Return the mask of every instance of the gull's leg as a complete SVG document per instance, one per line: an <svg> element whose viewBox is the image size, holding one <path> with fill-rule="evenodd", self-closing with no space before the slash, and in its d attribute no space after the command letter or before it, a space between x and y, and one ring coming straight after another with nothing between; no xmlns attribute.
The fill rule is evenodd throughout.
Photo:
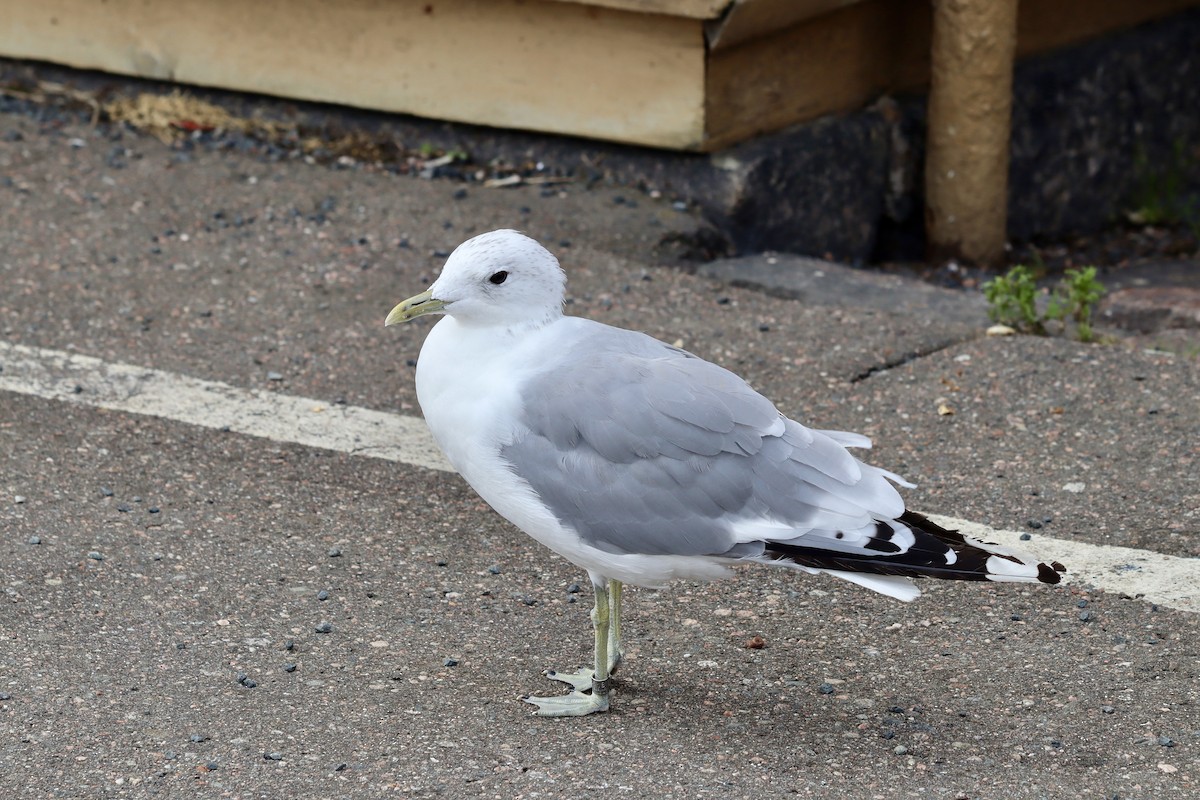
<svg viewBox="0 0 1200 800"><path fill-rule="evenodd" d="M605 579L593 580L595 591L595 605L591 614L595 638L595 650L594 669L582 669L574 673L563 673L552 670L546 670L547 677L564 682L572 686L572 691L565 695L546 697L525 696L523 700L537 706L536 716L579 716L609 710L609 647L611 632L609 595Z"/></svg>
<svg viewBox="0 0 1200 800"><path fill-rule="evenodd" d="M613 673L620 664L623 654L621 647L621 629L620 625L621 617L623 584L616 580L609 580L609 589L610 621L608 644L608 654L609 674Z"/></svg>

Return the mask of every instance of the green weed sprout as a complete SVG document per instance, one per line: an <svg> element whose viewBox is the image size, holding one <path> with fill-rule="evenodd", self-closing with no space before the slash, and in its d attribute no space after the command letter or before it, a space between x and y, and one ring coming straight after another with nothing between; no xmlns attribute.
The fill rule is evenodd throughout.
<svg viewBox="0 0 1200 800"><path fill-rule="evenodd" d="M983 290L989 306L989 316L993 321L1019 329L1027 329L1040 334L1045 334L1044 325L1039 317L1036 305L1037 288L1033 272L1026 265L1016 265L1004 275L999 276L983 284Z"/></svg>
<svg viewBox="0 0 1200 800"><path fill-rule="evenodd" d="M982 288L989 307L989 316L993 321L1039 335L1047 335L1046 322L1059 322L1065 330L1067 318L1074 322L1076 334L1081 341L1090 342L1096 339L1091 323L1093 309L1106 290L1096 276L1096 267L1066 270L1064 277L1049 295L1043 312L1038 310L1037 303L1038 289L1033 271L1025 265L1016 265L1005 274L985 283Z"/></svg>
<svg viewBox="0 0 1200 800"><path fill-rule="evenodd" d="M1094 341L1095 337L1091 324L1092 310L1106 291L1096 277L1096 268L1092 266L1080 269L1067 269L1063 283L1058 287L1065 297L1064 303L1067 313L1075 320L1077 337L1082 341L1087 342Z"/></svg>

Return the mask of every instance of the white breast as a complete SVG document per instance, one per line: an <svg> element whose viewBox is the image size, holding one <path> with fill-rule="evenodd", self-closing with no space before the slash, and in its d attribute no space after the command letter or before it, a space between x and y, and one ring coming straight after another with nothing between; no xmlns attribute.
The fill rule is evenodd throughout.
<svg viewBox="0 0 1200 800"><path fill-rule="evenodd" d="M500 449L516 436L520 410L520 387L531 362L523 360L523 352L535 343L536 335L511 338L493 330L469 329L448 317L438 323L427 338L420 355L416 377L418 399L431 432L448 459L475 490L501 515L541 542L561 553L575 536L564 529L537 498L529 485L518 477L500 456Z"/></svg>

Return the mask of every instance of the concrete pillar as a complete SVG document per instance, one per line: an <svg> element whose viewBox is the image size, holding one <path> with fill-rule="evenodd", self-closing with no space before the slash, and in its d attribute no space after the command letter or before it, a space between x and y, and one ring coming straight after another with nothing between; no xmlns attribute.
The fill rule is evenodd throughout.
<svg viewBox="0 0 1200 800"><path fill-rule="evenodd" d="M1017 0L932 0L933 16L930 95L928 109L926 180L926 230L931 258L956 258L982 264L998 264L1003 258L1006 236L1007 184L1012 96L1012 75L1016 35Z"/></svg>

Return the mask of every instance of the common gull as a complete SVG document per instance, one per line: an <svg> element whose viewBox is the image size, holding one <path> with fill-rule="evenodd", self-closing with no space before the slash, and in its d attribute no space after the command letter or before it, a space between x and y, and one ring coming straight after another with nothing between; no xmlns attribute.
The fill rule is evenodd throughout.
<svg viewBox="0 0 1200 800"><path fill-rule="evenodd" d="M1026 553L965 537L907 509L895 486L913 486L894 474L856 459L847 449L871 447L862 434L810 429L790 419L734 373L646 335L563 314L566 278L556 258L533 239L513 230L498 230L468 239L453 252L430 289L396 305L386 317L386 326L434 313L446 315L428 332L416 368L417 397L431 432L453 466L495 511L538 541L587 571L594 588L594 667L573 672L546 671L546 675L572 687L564 696L524 697L544 716L579 716L609 709L610 677L621 659L621 585L660 587L676 579L708 580L728 576L731 565L753 563L831 575L906 602L920 595L910 577L1058 583L1063 565L1041 563Z"/></svg>

